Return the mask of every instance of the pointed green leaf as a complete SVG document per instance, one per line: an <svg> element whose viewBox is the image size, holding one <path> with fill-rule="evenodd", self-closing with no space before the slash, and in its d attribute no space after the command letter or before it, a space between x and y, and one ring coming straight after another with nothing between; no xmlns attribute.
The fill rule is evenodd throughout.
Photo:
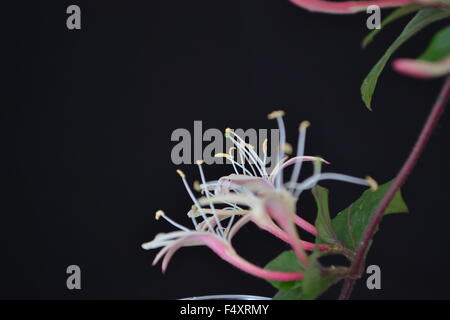
<svg viewBox="0 0 450 320"><path fill-rule="evenodd" d="M328 198L329 191L327 189L317 185L312 189L312 193L315 199L317 206L317 217L315 222L315 226L319 234L320 242L330 243L334 243L337 241L337 237L333 229L332 223L329 211Z"/></svg>
<svg viewBox="0 0 450 320"><path fill-rule="evenodd" d="M398 19L412 13L417 11L423 7L417 4L413 3L408 5L400 7L391 12L381 23L380 29L374 29L363 39L362 43L362 47L366 49L367 45L371 43L376 35L383 30L384 27Z"/></svg>
<svg viewBox="0 0 450 320"><path fill-rule="evenodd" d="M420 60L433 61L438 61L445 58L450 55L450 26L448 26L443 29L434 35L428 47L425 51L419 58Z"/></svg>
<svg viewBox="0 0 450 320"><path fill-rule="evenodd" d="M437 9L431 8L433 9L424 9L418 12L406 26L399 36L386 51L382 57L372 69L363 81L361 88L362 99L367 107L371 110L371 102L379 76L393 53L405 42L418 32L433 22L450 17L450 10Z"/></svg>
<svg viewBox="0 0 450 320"><path fill-rule="evenodd" d="M294 252L292 250L286 251L282 253L274 259L268 263L265 267L265 269L269 270L287 272L303 272L304 268L303 267L298 260ZM280 290L291 290L300 286L300 281L289 281L285 282L270 280L267 281L275 287Z"/></svg>
<svg viewBox="0 0 450 320"><path fill-rule="evenodd" d="M358 199L348 207L342 211L331 221L338 238L345 246L347 248L353 251L356 251L365 230L380 202L392 184L392 181L378 187L377 191L367 190ZM399 213L408 212L408 209L403 199L400 191L398 191L385 211L385 215L395 213Z"/></svg>

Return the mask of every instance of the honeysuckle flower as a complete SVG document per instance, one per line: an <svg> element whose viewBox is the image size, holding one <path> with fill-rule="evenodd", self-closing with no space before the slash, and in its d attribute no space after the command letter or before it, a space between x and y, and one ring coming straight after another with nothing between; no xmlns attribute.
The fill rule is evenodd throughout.
<svg viewBox="0 0 450 320"><path fill-rule="evenodd" d="M395 60L392 65L394 69L400 73L410 76L415 78L426 79L434 78L444 76L450 74L450 56L448 56L438 61L427 61L411 59L403 58Z"/></svg>
<svg viewBox="0 0 450 320"><path fill-rule="evenodd" d="M163 258L162 267L164 273L170 261L175 252L180 248L186 246L193 246L204 245L208 247L221 258L240 269L258 277L271 280L284 281L289 281L301 279L304 274L297 272L282 272L267 270L253 264L238 255L231 244L231 240L238 230L249 221L250 215L242 218L226 233L221 227L215 229L210 223L206 222L207 228L200 228L198 223L194 222L195 229L191 230L179 224L170 218L160 209L155 215L156 219L163 218L179 230L164 234L159 234L151 241L142 245L145 250L158 248L162 248L156 256L153 262L153 266Z"/></svg>
<svg viewBox="0 0 450 320"><path fill-rule="evenodd" d="M375 187L375 182L370 178L362 179L334 173L320 173L320 163L330 163L319 157L304 156L306 130L310 124L307 120L299 125L299 136L296 156L288 160L285 154L287 144L284 123L282 119L284 115L284 111L276 111L269 114L268 118L277 120L280 133L279 148L280 152L278 162L270 173L266 171L267 148L267 139L263 143L263 157L260 159L253 146L247 143L230 129L225 130L225 136L232 140L235 146L233 150L237 150L241 159L247 159L252 173L235 160L231 151L227 154L218 154L217 156L224 157L231 161L236 174L223 177L214 183L200 185L200 190L207 194L212 188L217 196L204 198L199 201L200 205L225 202L243 205L251 208L245 212L254 214L252 220L261 228L270 232L289 243L293 248L302 263L306 265L307 261L303 249L311 249L307 242L301 241L295 229L295 224L317 236L316 228L295 214L297 201L302 191L313 188L318 181L326 179L339 180ZM297 183L303 161L315 161L315 170L313 176L300 183ZM283 183L283 169L294 165L291 177L288 183ZM249 198L248 193L237 195L242 187L253 192ZM242 173L238 172L241 165ZM236 215L236 211L230 214ZM226 215L227 211L221 214Z"/></svg>
<svg viewBox="0 0 450 320"><path fill-rule="evenodd" d="M234 145L227 154L221 153L215 156L227 158L232 163L235 173L221 178L216 182L209 183L208 185L198 185L197 189L203 192L206 190L215 190L215 194L231 191L227 184L232 184L235 186L242 186L253 191L262 193L266 191L280 190L283 184L283 170L290 166L294 165L289 182L283 185L293 194L297 200L303 190L310 189L321 180L328 179L345 181L370 186L374 185L371 179L361 179L334 173L320 173L320 163L330 164L329 162L320 157L306 156L304 154L306 131L310 124L308 121L303 121L299 127L299 134L297 148L297 153L293 158L288 159L285 154L286 150L293 150L286 141L285 132L285 127L282 119L284 115L284 111L275 111L268 115L268 119L276 119L280 132L279 148L280 152L278 162L270 173L266 170L267 150L267 139L263 142L262 147L263 156L260 158L252 145L247 143L230 129L226 129L225 136L231 140ZM297 183L303 162L315 162L316 171L312 177L306 180L301 184ZM298 226L317 237L317 232L314 226L297 215L293 219ZM246 159L250 165L250 170L234 159L234 154L235 149L239 153L235 156L239 159ZM273 234L280 235L278 232L274 233L275 229L271 227L259 225L264 229L268 228ZM282 235L280 238L285 239Z"/></svg>
<svg viewBox="0 0 450 320"><path fill-rule="evenodd" d="M195 229L189 229L166 216L162 211L157 211L156 218L163 218L176 227L178 231L158 235L150 242L143 244L144 249L162 248L154 259L153 265L163 258L162 268L164 272L174 253L183 246L202 245L207 246L223 259L235 266L255 276L280 281L302 279L303 273L288 273L266 270L254 265L238 255L232 245L231 240L240 228L251 221L261 228L275 235L290 245L302 265L308 266L308 256L305 250L313 250L317 245L301 240L296 227L299 226L312 234L317 236L317 231L313 225L296 215L297 200L303 191L313 188L319 181L328 179L350 182L375 188L376 184L372 178L361 179L341 174L321 172L321 163L329 163L320 157L304 156L305 137L309 122L302 122L299 128L299 136L296 156L290 159L285 155L293 149L286 141L286 137L282 111L275 111L267 117L277 121L280 133L278 162L270 173L267 169L267 139L263 144L263 158L259 157L253 147L228 128L225 132L225 136L232 140L235 145L225 154L217 154L231 161L235 173L213 181L206 181L202 167L203 161L197 160L201 181L194 183L194 189L204 194L199 200L195 197L182 171L177 170L193 203L192 209L188 212ZM298 182L303 161L312 161L314 165L314 172L308 179ZM288 182L284 182L283 171L293 165L291 177ZM330 248L325 245L319 245L318 249L325 250ZM235 156L248 163L235 161Z"/></svg>
<svg viewBox="0 0 450 320"><path fill-rule="evenodd" d="M317 12L321 12L335 14L351 14L363 11L366 11L369 6L375 5L381 8L389 8L407 5L407 4L415 2L414 0L382 0L360 1L336 1L314 0L289 0L294 4L310 11Z"/></svg>

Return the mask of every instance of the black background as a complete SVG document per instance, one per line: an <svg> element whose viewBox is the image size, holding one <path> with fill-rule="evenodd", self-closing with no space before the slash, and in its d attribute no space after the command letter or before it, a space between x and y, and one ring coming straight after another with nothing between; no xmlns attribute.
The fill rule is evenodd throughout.
<svg viewBox="0 0 450 320"><path fill-rule="evenodd" d="M191 205L170 158L172 131L178 128L193 129L193 120L203 120L203 128L274 128L275 124L265 119L268 112L280 108L285 109L289 140L295 144L298 123L304 119L313 122L307 140L307 154L321 154L333 163L329 170L360 176L371 175L382 183L393 177L407 155L439 90L442 81L416 81L397 74L388 67L382 76L374 101L374 112L368 112L359 98L359 86L363 78L407 20L386 28L374 44L363 52L359 42L367 32L364 13L352 16L334 16L305 12L285 0L173 1L16 1L14 5L3 5L3 19L7 24L3 50L11 55L7 61L6 103L2 104L2 145L4 197L1 203L0 298L86 298L169 299L205 294L236 293L271 295L275 292L269 284L246 274L223 262L206 248L185 248L176 254L165 276L150 264L155 253L143 251L140 244L153 238L156 233L173 230L166 223L153 220L154 211L161 208L178 221L189 224L184 214ZM368 264L378 264L382 271L382 290L368 291L364 279L359 283L352 297L362 299L450 298L449 214L447 205L450 173L448 146L450 120L447 112L403 192L411 211L409 215L394 215L385 219L368 258ZM250 225L236 239L236 247L243 256L263 266L286 246ZM363 190L357 186L329 182L333 213L343 209ZM396 56L417 56L425 47L429 38L442 24L437 23L401 48ZM69 31L66 27L66 7L77 3L82 9L82 31ZM82 291L66 290L66 266L78 264L82 270ZM311 198L306 196L301 204L304 216L312 221L316 212ZM205 167L206 175L211 179L230 171L223 166ZM190 181L198 179L195 165L182 165ZM323 297L334 298L339 291L337 286Z"/></svg>

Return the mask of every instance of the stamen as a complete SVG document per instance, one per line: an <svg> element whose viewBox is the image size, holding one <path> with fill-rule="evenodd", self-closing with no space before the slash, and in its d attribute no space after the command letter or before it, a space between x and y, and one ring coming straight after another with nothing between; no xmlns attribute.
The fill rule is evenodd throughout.
<svg viewBox="0 0 450 320"><path fill-rule="evenodd" d="M317 184L321 177L321 172L322 164L319 159L313 162L314 167L313 174L312 176L296 186L294 186L294 190L296 190L294 197L298 198L303 191L307 189L309 189L313 187Z"/></svg>
<svg viewBox="0 0 450 320"><path fill-rule="evenodd" d="M194 203L195 205L201 209L200 205L198 203L196 198L192 192L187 182L185 174L180 170L176 170L182 179L184 185L191 199ZM195 230L197 230L198 226L198 224L194 217L192 217L192 221L195 227Z"/></svg>
<svg viewBox="0 0 450 320"><path fill-rule="evenodd" d="M238 135L231 131L230 134L229 138L237 147L239 151L244 153L246 159L247 159L250 166L256 177L257 174L253 168L254 164L257 168L261 176L264 176L265 168L265 167L262 161L254 150L253 146L247 143Z"/></svg>
<svg viewBox="0 0 450 320"><path fill-rule="evenodd" d="M193 184L193 187L195 191L203 193L205 191L202 188L202 186L198 180L195 180Z"/></svg>
<svg viewBox="0 0 450 320"><path fill-rule="evenodd" d="M291 155L293 151L293 148L291 144L286 142L283 146L283 150L285 154Z"/></svg>
<svg viewBox="0 0 450 320"><path fill-rule="evenodd" d="M263 158L263 168L266 173L266 177L267 175L268 177L266 169L267 161L267 150L268 140L266 137L262 144Z"/></svg>
<svg viewBox="0 0 450 320"><path fill-rule="evenodd" d="M284 111L279 110L281 111L275 111L268 115L269 120L270 119L276 119L280 133L279 150L279 156L278 161L281 161L284 157L284 150L283 150L286 140L286 132L284 124L282 117L285 115ZM278 190L282 188L281 187L283 183L283 172L281 169L276 178L276 187Z"/></svg>
<svg viewBox="0 0 450 320"><path fill-rule="evenodd" d="M302 121L299 127L299 134L297 148L297 157L300 157L304 155L305 143L306 133L306 129L310 126L310 122L308 121ZM300 172L302 165L302 161L296 163L293 169L289 185L292 189L299 178Z"/></svg>
<svg viewBox="0 0 450 320"><path fill-rule="evenodd" d="M285 114L286 113L282 110L277 110L272 112L267 116L269 120L272 120L279 117L283 117Z"/></svg>
<svg viewBox="0 0 450 320"><path fill-rule="evenodd" d="M189 231L189 229L181 225L173 220L167 216L166 215L163 210L158 210L155 214L155 219L158 220L162 217L164 219L172 225L181 230L185 231Z"/></svg>
<svg viewBox="0 0 450 320"><path fill-rule="evenodd" d="M240 143L238 147L238 149L240 152L245 151L242 154L245 159L246 163L247 161L252 171L254 176L258 176L258 175L255 170L253 165L252 162L251 156L248 156L245 148L245 144ZM244 163L243 164L244 166Z"/></svg>
<svg viewBox="0 0 450 320"><path fill-rule="evenodd" d="M225 158L229 160L234 164L238 166L243 170L243 174L247 174L251 176L252 176L252 173L246 169L243 165L233 159L233 158L230 154L222 153L219 153L215 154L215 157L219 157Z"/></svg>
<svg viewBox="0 0 450 320"><path fill-rule="evenodd" d="M165 213L161 210L158 210L155 214L155 219L158 220L159 220L159 219L162 215L163 217Z"/></svg>
<svg viewBox="0 0 450 320"><path fill-rule="evenodd" d="M368 176L364 179L370 184L370 187L372 191L376 191L378 188L378 184L372 177Z"/></svg>
<svg viewBox="0 0 450 320"><path fill-rule="evenodd" d="M176 171L180 176L181 178L185 178L185 176L184 172L178 169Z"/></svg>
<svg viewBox="0 0 450 320"><path fill-rule="evenodd" d="M226 128L225 131L225 137L228 138L230 137L231 129L230 128Z"/></svg>
<svg viewBox="0 0 450 320"><path fill-rule="evenodd" d="M215 212L215 208L213 204L211 203L210 202L210 207L214 216L216 221L217 229L219 229L221 235L223 236L224 234L224 232L219 218L218 217L217 213ZM204 162L198 161L197 162L201 178L202 183L205 184L206 184L206 182L204 174L202 167L202 163ZM212 229L210 230L214 230L209 221L209 219L208 221L204 212L202 216L205 221L206 219L208 226ZM209 192L206 192L206 196L209 200L210 194L209 196ZM203 211L203 210L199 208L201 211L202 213Z"/></svg>
<svg viewBox="0 0 450 320"><path fill-rule="evenodd" d="M266 137L264 141L263 140L262 149L264 154L267 154L267 150L268 140Z"/></svg>
<svg viewBox="0 0 450 320"><path fill-rule="evenodd" d="M371 187L372 191L375 186L374 182L368 180L337 173L322 173L317 176L313 176L307 179L301 183L296 185L295 189L297 190L296 196L304 190L312 188L318 181L325 180L333 180L346 182L356 184L367 186Z"/></svg>
<svg viewBox="0 0 450 320"><path fill-rule="evenodd" d="M236 151L236 147L230 147L228 152L233 159L234 161L233 152L235 149ZM232 163L231 161L234 170L236 174L240 174L239 173L233 160Z"/></svg>
<svg viewBox="0 0 450 320"><path fill-rule="evenodd" d="M305 120L306 121L302 121L299 127L300 131L304 131L305 130L311 125L309 121Z"/></svg>
<svg viewBox="0 0 450 320"><path fill-rule="evenodd" d="M230 159L232 159L232 156L230 154L224 153L218 153L213 156L215 157L220 157Z"/></svg>

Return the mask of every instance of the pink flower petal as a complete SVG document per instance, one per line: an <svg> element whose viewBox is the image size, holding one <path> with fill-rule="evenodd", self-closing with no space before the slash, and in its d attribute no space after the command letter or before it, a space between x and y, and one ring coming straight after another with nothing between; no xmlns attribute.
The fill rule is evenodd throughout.
<svg viewBox="0 0 450 320"><path fill-rule="evenodd" d="M238 268L252 275L266 279L280 281L289 281L303 279L303 274L298 272L282 272L267 270L253 264L244 259L238 255L229 243L218 237L212 234L202 233L194 233L176 241L170 245L170 249L164 248L167 252L164 258L162 267L164 272L174 253L180 248L186 245L191 245L201 243L207 246L224 260Z"/></svg>
<svg viewBox="0 0 450 320"><path fill-rule="evenodd" d="M318 0L289 0L294 4L310 11L314 11L327 13L340 14L350 14L355 13L361 11L365 11L368 7L372 5L376 5L382 8L386 8L402 6L411 3L415 1L411 0L384 0L362 1L343 1L339 2Z"/></svg>
<svg viewBox="0 0 450 320"><path fill-rule="evenodd" d="M296 215L294 219L295 224L296 224L301 228L313 235L316 236L318 235L316 228L311 224L307 221Z"/></svg>
<svg viewBox="0 0 450 320"><path fill-rule="evenodd" d="M393 62L393 68L398 72L415 78L426 79L434 78L444 76L450 73L450 56L436 62L423 61L403 58L404 59L398 59Z"/></svg>
<svg viewBox="0 0 450 320"><path fill-rule="evenodd" d="M274 223L271 220L271 223L261 224L256 220L253 220L260 228L272 234L287 243L290 241L289 236ZM313 251L317 244L302 240L301 243L304 249L308 251ZM318 245L318 249L322 251L325 251L330 249L329 245L324 245L320 244L322 245Z"/></svg>
<svg viewBox="0 0 450 320"><path fill-rule="evenodd" d="M291 246L297 257L302 264L305 268L308 264L308 258L303 248L301 240L295 227L294 219L295 213L291 212L282 202L275 199L269 199L266 203L266 210L269 216L275 220L275 221L280 227L287 235L289 240L287 241Z"/></svg>

